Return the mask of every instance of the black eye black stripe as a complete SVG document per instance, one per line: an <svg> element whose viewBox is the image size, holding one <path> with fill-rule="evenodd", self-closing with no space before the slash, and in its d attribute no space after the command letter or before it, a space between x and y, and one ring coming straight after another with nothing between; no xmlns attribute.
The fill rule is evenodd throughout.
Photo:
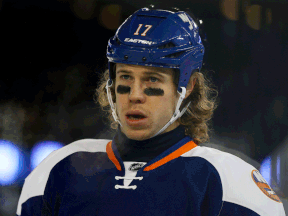
<svg viewBox="0 0 288 216"><path fill-rule="evenodd" d="M145 94L149 96L163 96L164 94L164 90L159 88L146 88L144 91ZM117 89L117 93L122 94L130 93L131 88L128 86L118 85Z"/></svg>

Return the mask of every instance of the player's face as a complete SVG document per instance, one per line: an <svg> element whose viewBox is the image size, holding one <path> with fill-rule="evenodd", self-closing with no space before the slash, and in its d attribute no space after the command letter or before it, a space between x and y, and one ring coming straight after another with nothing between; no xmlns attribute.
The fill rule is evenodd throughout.
<svg viewBox="0 0 288 216"><path fill-rule="evenodd" d="M168 68L163 68L143 66L123 64L116 63L116 80L115 84L116 104L117 113L120 119L122 125L121 130L128 138L135 140L143 140L148 139L162 129L171 118L175 110L179 96L175 89L173 82L172 69ZM128 111L140 110L148 117L139 121L130 121L126 115ZM180 124L176 121L160 134L165 133L174 129ZM155 72L155 74L145 74L148 72Z"/></svg>

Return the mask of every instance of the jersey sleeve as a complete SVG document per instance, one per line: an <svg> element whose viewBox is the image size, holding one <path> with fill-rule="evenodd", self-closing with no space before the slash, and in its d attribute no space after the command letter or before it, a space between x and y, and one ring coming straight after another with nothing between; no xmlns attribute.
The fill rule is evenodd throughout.
<svg viewBox="0 0 288 216"><path fill-rule="evenodd" d="M241 159L235 156L230 156L223 160L223 164L221 172L222 177L223 195L223 204L219 216L238 215L265 216L286 216L285 213L283 204L280 199L263 177L257 169L251 165L245 162Z"/></svg>

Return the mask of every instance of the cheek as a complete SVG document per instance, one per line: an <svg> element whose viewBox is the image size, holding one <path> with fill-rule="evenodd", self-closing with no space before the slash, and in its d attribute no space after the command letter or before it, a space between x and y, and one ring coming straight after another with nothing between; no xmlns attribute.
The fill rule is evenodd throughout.
<svg viewBox="0 0 288 216"><path fill-rule="evenodd" d="M123 107L127 106L129 100L127 99L127 95L116 94L116 105L118 110L122 108Z"/></svg>
<svg viewBox="0 0 288 216"><path fill-rule="evenodd" d="M151 102L151 106L153 106L155 110L155 112L159 113L161 115L165 113L165 114L170 113L173 108L175 101L175 96L172 92L167 89L163 89L164 95L162 96L155 97L154 96L155 100L152 104Z"/></svg>
<svg viewBox="0 0 288 216"><path fill-rule="evenodd" d="M149 87L144 90L144 94L148 96L147 100L149 100L149 96L152 96L151 99L153 98L153 102L149 105L150 108L155 110L156 113L158 109L159 110L158 114L160 112L165 113L170 112L170 108L174 106L175 96L171 90L164 88L165 89L159 88L153 88ZM123 107L127 106L129 102L129 99L127 99L127 95L130 93L131 89L129 86L119 85L118 85L116 89L116 105L119 111L120 110L122 106Z"/></svg>
<svg viewBox="0 0 288 216"><path fill-rule="evenodd" d="M172 92L174 91L171 91L167 92L167 94L165 98L162 99L166 101L163 102L163 105L165 102L167 109L166 107L167 111L167 112L171 113L172 112L173 114L177 105L177 98L175 94L175 93Z"/></svg>

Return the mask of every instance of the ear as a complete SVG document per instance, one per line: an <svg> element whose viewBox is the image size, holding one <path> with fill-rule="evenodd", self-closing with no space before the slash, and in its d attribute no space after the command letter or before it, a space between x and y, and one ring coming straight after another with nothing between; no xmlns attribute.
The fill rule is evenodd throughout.
<svg viewBox="0 0 288 216"><path fill-rule="evenodd" d="M185 97L184 99L185 99L190 95L193 90L196 83L196 79L194 76L194 80L192 76L191 76L187 85Z"/></svg>

